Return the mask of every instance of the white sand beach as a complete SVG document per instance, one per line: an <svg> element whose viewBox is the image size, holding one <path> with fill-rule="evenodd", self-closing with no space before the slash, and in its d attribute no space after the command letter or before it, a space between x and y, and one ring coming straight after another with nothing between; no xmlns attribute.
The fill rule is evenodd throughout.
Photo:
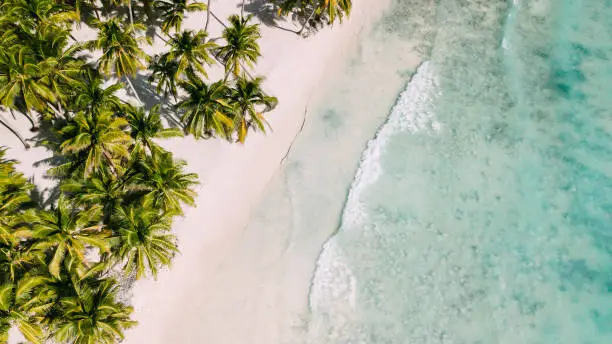
<svg viewBox="0 0 612 344"><path fill-rule="evenodd" d="M266 117L274 130L265 135L250 135L245 145L229 144L220 140L194 140L191 136L162 143L177 156L187 161L189 170L199 174L197 207L185 209L185 217L175 222L174 229L179 239L180 253L175 259L171 270L161 272L156 280L149 279L137 281L131 292L131 301L135 309L134 318L140 324L126 333L126 343L209 343L213 344L280 343L282 327L286 325L286 301L280 294L302 298L290 304L306 304L307 296L302 289L299 293L286 293L293 285L253 285L251 289L257 291L242 296L244 283L261 283L250 271L251 264L278 264L283 257L261 257L262 262L240 261L231 257L237 244L244 239L243 230L248 222L251 209L257 205L269 182L279 170L282 160L298 132L310 101L322 87L328 77L345 64L349 55L355 48L361 34L385 11L391 1L354 0L352 13L349 19L304 38L278 28L262 25L262 56L254 73L266 76L265 89L279 99L280 105ZM2 127L0 131L0 145L11 147L8 156L19 160L21 172L34 176L34 183L43 190L51 182L43 178L44 166L33 168L33 163L47 157L45 149L35 148L26 151L12 134ZM240 11L240 0L212 0L213 12L222 19ZM244 271L244 279L234 276L230 281L220 273L227 262L243 265L232 270ZM197 13L186 18L185 28L195 29L204 27L205 13ZM150 54L162 52L165 45L158 38L152 47L145 49ZM29 134L27 122L19 118L14 122L24 135ZM216 36L223 28L213 20L210 27L211 36ZM83 29L74 35L79 39L90 39L92 32ZM265 246L265 237L258 242L245 244L260 247ZM281 26L294 28L293 23L285 22ZM311 276L302 276L304 284ZM249 240L259 240L249 235Z"/></svg>

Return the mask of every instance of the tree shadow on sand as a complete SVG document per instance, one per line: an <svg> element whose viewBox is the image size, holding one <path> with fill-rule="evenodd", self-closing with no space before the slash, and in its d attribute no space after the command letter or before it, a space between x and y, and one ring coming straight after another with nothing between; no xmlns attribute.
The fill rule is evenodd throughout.
<svg viewBox="0 0 612 344"><path fill-rule="evenodd" d="M253 0L251 1L245 0L244 10L245 14L251 14L260 20L262 24L299 35L299 27L295 28L286 28L280 24L287 25L292 23L287 21L284 18L277 15L278 10L278 6L269 2L269 0ZM237 4L238 9L241 9L242 4Z"/></svg>
<svg viewBox="0 0 612 344"><path fill-rule="evenodd" d="M138 74L133 80L133 85L140 98L144 104L142 105L147 109L149 109L155 105L159 104L162 116L170 127L175 128L184 128L169 98L165 98L157 93L154 86L148 81L148 75ZM131 95L132 92L128 90Z"/></svg>
<svg viewBox="0 0 612 344"><path fill-rule="evenodd" d="M292 11L287 20L287 16L278 16L279 7L268 0L245 0L244 11L245 13L254 15L257 18L265 25L296 34L303 37L307 37L317 32L323 25L323 18L314 16L311 8L306 8L303 10ZM237 4L239 9L242 7L242 4ZM284 27L289 25L293 27Z"/></svg>

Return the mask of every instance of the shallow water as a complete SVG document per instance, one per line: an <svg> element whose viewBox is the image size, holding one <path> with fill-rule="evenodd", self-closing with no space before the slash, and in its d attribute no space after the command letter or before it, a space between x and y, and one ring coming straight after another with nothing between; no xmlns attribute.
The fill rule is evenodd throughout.
<svg viewBox="0 0 612 344"><path fill-rule="evenodd" d="M612 125L612 25L610 1L549 0L511 1L441 0L427 6L429 18L435 18L434 29L422 30L409 19L419 1L397 1L395 15L389 15L381 25L395 34L422 42L427 58L398 99L385 125L368 145L346 201L338 231L327 242L319 258L310 293L310 315L304 336L312 343L612 343L612 137L609 130Z"/></svg>

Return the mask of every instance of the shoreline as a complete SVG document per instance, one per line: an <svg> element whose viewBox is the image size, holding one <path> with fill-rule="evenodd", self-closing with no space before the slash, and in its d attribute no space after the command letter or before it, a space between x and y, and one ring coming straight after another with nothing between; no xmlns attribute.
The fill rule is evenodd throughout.
<svg viewBox="0 0 612 344"><path fill-rule="evenodd" d="M156 281L150 278L136 281L126 297L134 307L133 319L140 323L125 333L125 343L205 342L230 344L255 343L269 344L279 341L274 329L281 321L264 308L236 309L230 314L217 314L213 307L207 307L208 299L223 299L226 290L210 288L206 295L199 292L208 286L208 277L222 269L224 263L238 245L251 216L251 210L259 204L270 183L283 167L283 163L299 133L308 113L304 111L329 77L343 68L365 30L384 14L391 1L370 2L365 0L354 0L352 15L340 24L324 28L305 39L291 32L261 24L262 38L260 42L262 56L252 74L265 76L264 89L279 99L278 107L266 116L272 128L266 135L254 133L249 136L245 145L233 144L218 139L197 141L190 136L159 142L177 157L187 161L187 171L198 173L200 184L197 188L196 208L185 207L185 217L175 219L173 229L177 237L180 251L169 270L160 271ZM48 157L49 153L46 149L35 146L26 151L14 135L2 134L0 138L0 145L10 147L6 155L19 161L18 169L27 176L31 176L35 185L43 191L53 185L53 180L44 178L45 166L33 167L34 163ZM223 19L239 10L241 2L236 0L224 2L213 0L211 6L218 17ZM259 317L258 322L270 323L271 328L260 330L254 337L252 333L229 333L252 321L252 317ZM204 27L204 13L187 14L183 25L185 29L200 29ZM20 118L10 122L27 138L31 137L26 119ZM155 37L153 46L143 48L149 54L160 53L165 44ZM94 31L84 27L74 33L80 39L91 39ZM223 29L218 22L212 18L209 29L212 37ZM198 332L203 324L216 331ZM9 343L21 339L12 331ZM212 71L210 80L217 78L219 71ZM219 322L223 324L231 323L230 327L216 326ZM118 93L124 98L129 96L123 90ZM235 340L220 339L235 335ZM143 101L149 106L153 105L143 97ZM285 28L291 23L281 23ZM137 79L144 80L140 73ZM3 127L0 132L9 132ZM304 305L308 301L304 294Z"/></svg>
<svg viewBox="0 0 612 344"><path fill-rule="evenodd" d="M366 27L382 16L390 0L373 3L362 0L355 1L351 17L340 25L325 28L306 39L275 27L261 26L262 36L261 42L262 56L255 71L265 76L264 89L279 98L279 106L267 116L273 130L266 135L250 135L245 146L228 144L219 140L195 142L191 137L162 142L178 157L187 160L189 170L199 174L201 183L198 191L197 208L186 208L185 217L175 222L174 228L179 239L180 254L176 257L170 270L160 273L157 282L150 280L137 281L133 289L132 304L135 308L134 319L140 322L138 326L126 332L125 343L205 342L216 343L276 343L279 339L274 330L279 321L272 310L254 306L257 300L248 300L253 304L226 314L220 313L207 301L223 299L228 291L208 285L207 279L220 270L234 251L249 221L252 208L258 205L270 182L282 167L283 159L303 124L304 110L316 95L317 89L333 71L342 69ZM214 11L221 19L236 11L239 1L225 3L213 2ZM257 329L255 333L242 333L238 329L247 327L255 317L258 323L270 323L266 329ZM186 18L185 28L193 28L198 21L197 15ZM201 154L187 151L196 147ZM205 322L207 331L200 332ZM208 293L200 294L204 288Z"/></svg>

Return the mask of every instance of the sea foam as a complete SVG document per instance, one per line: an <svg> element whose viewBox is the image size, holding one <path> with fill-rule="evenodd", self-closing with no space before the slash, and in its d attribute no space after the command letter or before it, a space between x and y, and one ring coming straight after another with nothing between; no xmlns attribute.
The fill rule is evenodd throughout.
<svg viewBox="0 0 612 344"><path fill-rule="evenodd" d="M433 68L430 63L426 61L420 65L417 71L398 98L386 123L382 126L373 139L369 141L361 159L359 168L349 190L343 213L339 231L344 231L363 223L365 215L362 204L361 197L365 189L376 181L383 172L380 161L381 155L392 136L398 133L405 132L413 133L424 130L437 131L441 129L442 125L433 119L432 102L433 98L438 96L437 80ZM355 311L357 281L335 240L333 235L324 245L318 261L311 287L310 298L310 309L326 319L312 319L310 331L312 335L320 331L326 332L330 341L335 336L341 336L339 332L345 331L349 323L350 313ZM321 327L329 326L332 328L325 330ZM333 317L333 324L328 323Z"/></svg>
<svg viewBox="0 0 612 344"><path fill-rule="evenodd" d="M360 165L350 188L342 217L341 230L345 230L361 223L364 215L360 199L365 189L379 178L382 173L380 157L391 137L396 133L408 131L412 133L426 129L437 131L441 129L441 124L433 120L432 99L438 96L437 78L429 61L425 61L419 67L417 71L398 98L386 123L382 126L373 139L369 141L361 159Z"/></svg>

